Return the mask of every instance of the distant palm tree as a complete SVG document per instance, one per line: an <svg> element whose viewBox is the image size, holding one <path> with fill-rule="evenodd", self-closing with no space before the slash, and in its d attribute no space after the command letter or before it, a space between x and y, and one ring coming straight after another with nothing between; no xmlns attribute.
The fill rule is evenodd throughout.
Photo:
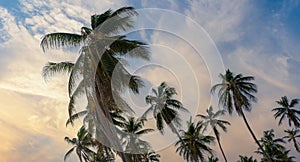
<svg viewBox="0 0 300 162"><path fill-rule="evenodd" d="M284 96L280 98L282 99L278 101L277 102L276 100L277 104L281 107L275 108L271 111L276 111L276 113L274 115L275 119L279 117L280 117L279 123L277 124L281 125L282 121L284 118L288 118L288 122L290 127L291 125L292 121L295 127L300 127L300 120L298 116L300 115L300 110L295 109L294 107L299 103L300 99L292 99L290 103L288 99L286 96Z"/></svg>
<svg viewBox="0 0 300 162"><path fill-rule="evenodd" d="M297 142L297 138L299 138L300 136L300 130L296 129L295 130L293 129L291 130L287 129L289 130L284 130L285 134L286 133L288 134L282 138L287 139L288 139L288 142L293 141L295 149L299 152L300 152L299 143Z"/></svg>
<svg viewBox="0 0 300 162"><path fill-rule="evenodd" d="M147 115L151 112L153 112L153 115L156 121L156 126L159 131L163 134L164 126L165 123L169 126L173 133L175 133L180 137L179 132L178 134L177 128L181 126L179 115L177 111L182 110L187 111L183 106L181 102L173 98L174 95L177 94L175 88L171 87L170 87L164 82L163 81L157 89L152 89L152 91L154 95L150 95L146 96L146 104L150 104L150 108L142 115L142 118L146 119Z"/></svg>
<svg viewBox="0 0 300 162"><path fill-rule="evenodd" d="M240 117L241 115L251 135L261 150L268 160L270 162L271 162L271 160L265 152L263 148L257 139L248 122L244 113L244 110L249 111L251 111L251 102L256 102L256 97L252 94L257 92L257 88L255 84L250 81L254 81L254 77L250 76L244 76L241 74L236 75L234 74L228 69L229 70L226 70L225 74L220 74L220 78L222 79L222 83L217 84L212 87L211 92L213 93L218 89L219 104L223 106L228 112L230 115L235 110Z"/></svg>
<svg viewBox="0 0 300 162"><path fill-rule="evenodd" d="M69 137L65 137L65 141L74 146L66 153L64 157L64 161L66 161L67 157L75 150L76 150L76 153L80 161L81 162L84 160L86 162L90 162L91 160L95 155L95 153L88 147L92 147L92 140L90 135L83 125L78 132L77 134L77 138L74 138L70 139Z"/></svg>
<svg viewBox="0 0 300 162"><path fill-rule="evenodd" d="M272 161L277 162L293 162L293 158L296 158L292 156L291 157L288 155L290 151L291 150L286 150L286 148L281 144L285 144L285 141L281 138L275 138L274 130L272 129L270 130L264 131L263 136L260 141L266 152L272 160ZM259 147L257 152L256 150L256 153L263 154L260 148ZM267 160L264 156L261 160L262 162L266 162Z"/></svg>
<svg viewBox="0 0 300 162"><path fill-rule="evenodd" d="M251 157L243 156L239 155L240 160L237 162L257 162L257 160L255 159L253 159L252 155Z"/></svg>
<svg viewBox="0 0 300 162"><path fill-rule="evenodd" d="M202 122L198 122L196 125L192 122L191 118L188 123L188 127L186 131L181 130L181 138L176 142L175 146L177 147L176 152L179 152L179 155L184 157L183 158L189 162L197 162L201 161L201 162L205 161L206 152L212 156L213 155L213 151L208 145L214 142L214 137L201 134L201 132L203 128Z"/></svg>
<svg viewBox="0 0 300 162"><path fill-rule="evenodd" d="M142 135L154 131L153 129L143 129L144 124L144 120L139 118L135 119L134 117L130 117L125 121L124 121L120 129L124 132L120 134L124 140L124 142L122 142L126 145L125 152L126 150L127 160L130 162L140 161L142 162L144 159L144 154L148 153L151 149L151 147L149 143L138 138Z"/></svg>
<svg viewBox="0 0 300 162"><path fill-rule="evenodd" d="M227 159L224 152L220 142L220 134L217 128L218 127L223 128L221 129L225 132L227 132L227 130L226 125L230 125L229 121L221 120L218 118L226 112L223 110L218 110L218 111L214 113L213 110L212 106L211 106L206 110L207 114L207 115L198 114L197 116L202 118L204 120L203 123L205 126L204 130L205 129L206 131L208 124L211 127L217 140L218 144L223 156L225 161L227 162Z"/></svg>

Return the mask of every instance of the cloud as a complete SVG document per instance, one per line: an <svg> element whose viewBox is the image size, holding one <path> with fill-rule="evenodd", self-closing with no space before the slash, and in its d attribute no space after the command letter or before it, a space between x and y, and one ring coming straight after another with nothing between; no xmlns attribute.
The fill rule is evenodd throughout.
<svg viewBox="0 0 300 162"><path fill-rule="evenodd" d="M66 110L67 100L67 76L57 77L45 85L41 76L41 70L44 64L48 61L75 60L76 54L69 52L56 50L43 54L39 46L41 38L46 33L62 31L79 33L82 26L89 26L90 15L104 11L109 8L116 9L122 6L126 6L127 2L122 0L116 1L96 1L92 0L56 1L21 0L18 10L24 15L16 15L13 11L0 7L0 80L0 101L1 113L0 128L7 133L0 135L1 139L7 139L0 148L1 154L6 155L12 155L18 158L27 157L26 161L37 161L36 159L48 157L44 161L59 161L68 147L62 140L65 135L72 137L76 134L74 129L65 129L64 125L67 114ZM270 111L275 105L274 101L286 94L293 96L299 96L298 75L298 69L299 61L297 41L289 37L293 34L283 25L281 20L290 8L291 4L285 5L282 10L273 12L264 9L257 3L236 0L232 1L226 0L222 1L192 0L189 5L185 2L171 1L159 4L148 1L141 1L141 7L162 7L182 12L202 26L209 34L215 42L221 53L226 67L232 68L237 73L242 73L246 75L254 75L259 88L259 102L254 105L251 113L247 113L247 117L258 137L262 136L262 130L270 128L276 128L276 132L280 137L285 126L277 127L277 121L274 120ZM195 91L190 79L189 66L196 72L197 83L201 92L200 109L203 110L207 107L209 99L210 80L207 76L210 72L203 59L191 48L187 42L176 37L157 32L152 34L149 41L155 45L162 45L153 52L153 59L171 68L185 85L184 89L187 93L186 98L192 98ZM234 116L225 118L233 123L228 132L221 135L223 146L231 161L236 161L239 153L254 155L256 146L248 133L240 118ZM206 42L196 37L194 33L184 27L187 21L176 21L168 27L175 31L179 31L190 40L198 40L197 44L205 44ZM163 80L168 80L168 75L155 68L143 73L155 84ZM174 152L174 148L169 148L161 152L163 155L162 159L177 161L183 161ZM163 24L166 17L153 13L151 22L158 26ZM192 100L185 100L188 106ZM235 145L240 142L245 145ZM30 148L28 153L24 148ZM180 86L175 83L176 88ZM37 151L36 155L31 154ZM222 155L218 152L219 158ZM8 158L13 156L1 157Z"/></svg>
<svg viewBox="0 0 300 162"><path fill-rule="evenodd" d="M248 10L249 5L249 1L245 1L233 0L235 1L227 0L220 1L216 0L205 0L201 1L197 0L192 0L190 4L191 9L186 11L186 14L192 18L200 24L207 31L214 41L219 42L226 42L235 40L239 38L241 33L239 29L240 24L245 17L244 17Z"/></svg>
<svg viewBox="0 0 300 162"><path fill-rule="evenodd" d="M62 140L66 136L73 137L76 133L76 128L65 128L65 124L67 117L67 106L68 102L67 87L67 76L62 76L54 77L52 81L46 84L41 75L41 71L46 62L51 61L59 61L74 60L78 54L73 52L54 50L44 54L39 46L42 35L52 32L73 32L80 33L80 28L84 25L89 25L89 19L91 14L100 13L109 8L117 8L125 3L118 1L111 2L109 1L84 1L86 8L81 6L82 1L73 1L69 4L67 0L62 2L54 1L21 0L19 6L18 13L13 12L16 10L8 10L0 6L0 15L1 19L0 32L1 37L0 52L0 102L1 112L0 129L4 131L0 136L5 142L1 145L0 150L2 156L0 161L41 161L61 161L66 150L69 146Z"/></svg>

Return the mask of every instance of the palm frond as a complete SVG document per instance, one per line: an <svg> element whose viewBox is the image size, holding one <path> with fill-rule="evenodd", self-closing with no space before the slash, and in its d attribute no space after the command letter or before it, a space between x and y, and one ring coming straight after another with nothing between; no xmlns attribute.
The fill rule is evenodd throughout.
<svg viewBox="0 0 300 162"><path fill-rule="evenodd" d="M48 49L52 48L56 48L56 49L64 47L74 47L82 45L83 39L82 35L77 34L65 33L50 33L52 34L48 34L43 37L40 45L44 52Z"/></svg>
<svg viewBox="0 0 300 162"><path fill-rule="evenodd" d="M141 130L135 133L138 135L146 134L154 131L154 129L145 129Z"/></svg>
<svg viewBox="0 0 300 162"><path fill-rule="evenodd" d="M129 81L129 87L132 91L133 92L137 94L139 93L139 89L144 86L144 84L140 77L138 76L131 76L130 80Z"/></svg>
<svg viewBox="0 0 300 162"><path fill-rule="evenodd" d="M48 62L43 68L42 72L43 78L47 81L49 78L58 73L71 73L72 70L74 66L74 64L70 62L59 62L61 63Z"/></svg>
<svg viewBox="0 0 300 162"><path fill-rule="evenodd" d="M133 20L131 15L118 15L107 18L101 25L100 25L96 28L93 30L96 32L96 36L98 33L100 37L101 35L105 34L107 36L111 36L111 35L119 33L121 31L125 31L131 28L133 28Z"/></svg>
<svg viewBox="0 0 300 162"><path fill-rule="evenodd" d="M129 40L125 39L125 36L121 36L110 45L110 49L113 53L114 54L118 54L121 56L127 56L131 58L141 58L147 60L149 60L149 51L148 47L146 47L147 44L143 42L133 40Z"/></svg>
<svg viewBox="0 0 300 162"><path fill-rule="evenodd" d="M84 116L88 113L87 110L82 110L84 111L79 112L75 114L74 114L70 117L69 118L66 123L66 127L70 124L72 124L73 127L73 124L74 120Z"/></svg>
<svg viewBox="0 0 300 162"><path fill-rule="evenodd" d="M83 68L84 58L85 54L83 53L81 53L79 57L77 59L74 65L70 74L68 86L68 92L70 97L72 95L74 91L74 87L76 87L76 82L81 76L82 78Z"/></svg>
<svg viewBox="0 0 300 162"><path fill-rule="evenodd" d="M66 162L66 161L69 156L74 150L76 147L77 146L72 147L64 156L64 161Z"/></svg>

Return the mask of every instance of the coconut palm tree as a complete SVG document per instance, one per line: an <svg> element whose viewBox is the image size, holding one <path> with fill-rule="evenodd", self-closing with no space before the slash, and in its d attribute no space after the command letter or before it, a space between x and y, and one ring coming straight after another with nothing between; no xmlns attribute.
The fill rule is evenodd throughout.
<svg viewBox="0 0 300 162"><path fill-rule="evenodd" d="M290 127L292 122L293 123L295 127L300 127L300 120L298 116L300 115L300 111L296 109L295 110L295 106L299 103L300 99L292 99L290 103L288 99L286 96L284 96L278 101L275 102L281 107L278 107L271 110L276 112L274 115L275 119L279 117L280 117L279 123L277 124L281 125L282 121L284 118L288 118L288 123Z"/></svg>
<svg viewBox="0 0 300 162"><path fill-rule="evenodd" d="M174 95L177 94L175 88L171 87L170 87L164 82L163 81L157 89L152 89L153 95L150 95L146 96L146 103L150 105L149 110L148 108L142 116L142 118L146 119L147 115L151 112L153 112L153 115L156 120L156 126L159 131L163 134L163 131L166 123L169 126L173 133L176 133L179 138L180 136L178 133L177 128L181 126L178 110L182 110L187 111L183 106L181 102L173 98Z"/></svg>
<svg viewBox="0 0 300 162"><path fill-rule="evenodd" d="M297 142L297 138L299 138L300 136L299 131L300 133L300 130L296 129L294 130L293 128L292 130L288 129L289 130L284 130L285 134L286 133L288 134L282 138L287 139L288 139L288 142L293 141L295 149L296 149L296 151L300 152L299 143Z"/></svg>
<svg viewBox="0 0 300 162"><path fill-rule="evenodd" d="M131 17L137 14L133 7L124 7L115 11L109 10L100 15L95 15L91 16L91 28L87 27L81 27L81 34L67 33L52 33L44 36L41 42L41 46L44 52L51 48L81 47L80 54L75 63L67 62L54 63L50 62L44 67L43 72L44 77L47 78L55 73L66 72L70 73L69 86L70 103L69 106L69 117L71 117L74 112L74 104L77 96L81 94L84 90L84 83L82 81L76 84L76 80L83 77L82 76L84 65L87 59L87 53L89 53L91 58L91 50L95 53L103 52L100 63L96 61L96 67L98 63L98 71L103 71L106 75L103 74L101 81L110 82L110 79L103 79L103 77L111 77L113 72L117 65L119 65L121 59L119 56L127 55L131 57L135 57L144 59L148 59L148 51L145 43L128 39L124 36L113 36L113 34L117 33L121 30L126 30L133 27ZM124 68L120 66L123 75L118 78L130 78L128 85L133 92L138 93L138 87L142 86L142 83L139 77L132 75ZM107 98L111 98L111 89L110 83L105 83L106 87L102 89L102 93L106 92ZM99 73L97 79L101 78ZM103 46L99 46L102 42ZM98 49L102 47L105 49ZM81 82L83 85L79 86ZM101 38L98 38L100 34ZM114 102L110 100L109 102Z"/></svg>
<svg viewBox="0 0 300 162"><path fill-rule="evenodd" d="M285 142L282 138L275 138L274 130L273 129L265 131L264 130L263 136L260 141L266 152L272 160L272 161L277 162L292 162L295 157L291 156L288 155L290 151L291 150L286 150L286 148L282 145L286 143ZM260 148L259 147L257 152L256 150L256 153L263 154ZM263 162L265 162L267 161L266 157L264 157L260 160Z"/></svg>
<svg viewBox="0 0 300 162"><path fill-rule="evenodd" d="M186 131L180 129L181 137L176 143L175 146L177 147L176 152L179 152L179 155L184 157L183 158L189 162L199 162L199 161L203 162L205 159L206 153L210 154L211 156L213 155L213 151L208 145L214 142L214 137L201 134L201 132L203 129L203 125L200 121L196 124L192 122L192 118L187 124L188 126Z"/></svg>
<svg viewBox="0 0 300 162"><path fill-rule="evenodd" d="M77 134L77 138L73 138L65 137L65 141L74 146L66 153L64 157L64 161L66 161L69 155L75 150L78 157L80 161L81 162L84 160L86 162L90 162L94 156L96 154L88 147L92 147L92 140L90 135L84 126L82 126L78 132Z"/></svg>
<svg viewBox="0 0 300 162"><path fill-rule="evenodd" d="M206 111L207 113L207 115L199 114L197 116L203 119L203 123L205 126L204 130L206 130L209 125L212 129L217 140L218 144L223 156L225 161L227 162L227 159L224 152L220 142L220 134L217 127L220 127L224 132L228 132L227 131L226 125L230 125L231 124L227 121L219 119L219 117L225 113L225 111L223 110L218 110L217 112L213 112L213 109L211 105Z"/></svg>
<svg viewBox="0 0 300 162"><path fill-rule="evenodd" d="M231 115L235 110L239 116L242 116L244 122L254 140L268 160L271 162L271 160L265 152L263 148L257 139L248 122L244 113L244 110L249 111L251 111L251 102L256 102L256 97L252 94L257 92L257 88L255 84L253 83L254 77L250 76L244 76L241 74L236 75L234 74L228 69L229 70L226 70L225 74L220 74L220 78L222 79L222 83L217 84L212 87L211 92L214 93L218 88L219 105L223 106L223 108Z"/></svg>
<svg viewBox="0 0 300 162"><path fill-rule="evenodd" d="M132 17L138 14L132 7L124 7L114 11L108 10L102 14L91 16L91 27L81 27L81 34L67 33L53 33L45 35L41 42L41 46L44 52L51 48L59 48L80 47L80 54L74 63L68 62L54 63L50 63L45 66L43 73L45 77L50 76L57 72L70 72L68 88L70 99L68 109L70 118L75 112L75 106L79 97L85 93L88 103L88 114L91 115L88 125L96 127L98 134L105 130L105 140L108 141L120 149L120 144L117 143L118 139L114 128L109 124L113 122L110 114L110 110L121 112L131 110L119 93L125 87L129 87L135 93L139 93L138 88L143 85L139 77L133 75L128 72L122 63L124 56L127 56L144 59L148 59L148 50L145 43L133 40L126 39L125 35L116 35L121 31L125 31L133 27ZM112 88L112 78L115 74L114 86ZM95 126L98 122L102 125ZM91 131L93 128L89 128Z"/></svg>
<svg viewBox="0 0 300 162"><path fill-rule="evenodd" d="M139 138L141 135L149 133L155 130L151 129L143 129L144 123L144 119L139 118L137 119L133 117L129 117L128 119L124 121L121 127L121 131L122 131L121 135L124 140L123 144L126 146L125 151L126 151L127 159L130 162L140 161L144 161L144 154L148 153L151 149L151 146L147 142L140 139Z"/></svg>

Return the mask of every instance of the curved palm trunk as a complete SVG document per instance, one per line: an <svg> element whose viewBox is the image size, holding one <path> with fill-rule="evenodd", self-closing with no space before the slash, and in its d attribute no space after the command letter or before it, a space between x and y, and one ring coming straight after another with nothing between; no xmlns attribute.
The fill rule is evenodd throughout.
<svg viewBox="0 0 300 162"><path fill-rule="evenodd" d="M241 114L246 125L251 135L261 150L263 154L266 158L268 161L269 162L273 162L269 155L265 152L263 148L257 139L249 124L250 123L248 123L243 111L241 111Z"/></svg>
<svg viewBox="0 0 300 162"><path fill-rule="evenodd" d="M218 138L215 128L214 130L213 128L214 132L214 133L216 137L218 144L222 154L225 161L226 162L227 162L227 159L224 152L220 142L219 136Z"/></svg>

